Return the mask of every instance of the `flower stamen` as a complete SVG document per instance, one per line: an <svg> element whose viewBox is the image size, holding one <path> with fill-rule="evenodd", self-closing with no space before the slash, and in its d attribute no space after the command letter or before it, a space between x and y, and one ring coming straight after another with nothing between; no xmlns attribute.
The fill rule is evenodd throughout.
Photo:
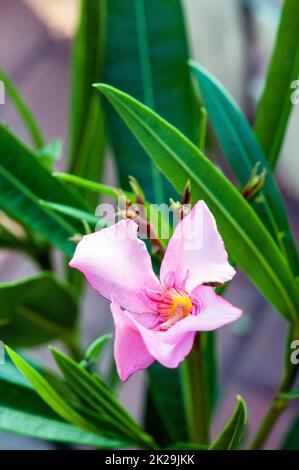
<svg viewBox="0 0 299 470"><path fill-rule="evenodd" d="M174 288L169 288L161 295L161 299L158 303L157 309L159 314L161 318L162 323L159 329L167 329L175 323L180 320L181 320L190 314L192 310L192 302L190 298L187 293L178 290Z"/></svg>

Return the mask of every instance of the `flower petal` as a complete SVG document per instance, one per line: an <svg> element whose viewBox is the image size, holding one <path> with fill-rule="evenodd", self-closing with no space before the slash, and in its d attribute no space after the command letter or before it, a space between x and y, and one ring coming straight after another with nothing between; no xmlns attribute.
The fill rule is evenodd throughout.
<svg viewBox="0 0 299 470"><path fill-rule="evenodd" d="M235 271L228 261L228 257L224 245L223 241L217 229L215 220L204 201L199 201L190 212L177 226L172 237L169 242L161 267L161 281L164 286L170 272L174 272L177 284L183 284L186 279L186 288L189 292L197 286L206 282L225 282L231 279L234 275Z"/></svg>
<svg viewBox="0 0 299 470"><path fill-rule="evenodd" d="M141 314L132 314L128 311L122 310L113 298L111 309L114 319L116 329L115 348L115 358L120 377L124 380L123 377L128 377L134 372L149 366L155 359L166 367L175 368L183 361L190 351L193 345L195 333L193 331L181 332L180 329L173 335L169 335L169 331L162 331L153 329L156 325L156 316L153 314L139 315Z"/></svg>
<svg viewBox="0 0 299 470"><path fill-rule="evenodd" d="M171 332L172 329L185 320L182 320L168 330L166 331L146 329L138 323L137 325L146 347L151 355L160 363L164 366L170 368L177 368L180 364L190 352L194 343L195 331L184 331L177 327L175 331Z"/></svg>
<svg viewBox="0 0 299 470"><path fill-rule="evenodd" d="M155 316L150 314L144 315L135 315L123 310L114 302L111 307L115 322L116 329L115 357L121 378L130 376L133 372L149 366L154 359L169 368L176 368L182 362L192 349L196 332L201 331L212 331L238 319L243 312L232 305L214 292L213 288L201 285L192 291L191 295L201 306L201 312L196 315L190 315L179 321L166 331L155 330Z"/></svg>
<svg viewBox="0 0 299 470"><path fill-rule="evenodd" d="M114 301L111 304L111 311L114 319L115 329L114 355L118 373L121 380L125 381L135 372L148 367L153 363L154 359L150 354L147 349L136 325L136 322L131 314L125 310L122 310L120 306Z"/></svg>
<svg viewBox="0 0 299 470"><path fill-rule="evenodd" d="M191 292L191 299L195 297L201 305L201 311L197 316L193 316L193 323L196 327L198 331L209 331L214 330L239 319L243 312L238 308L234 306L222 297L217 295L212 287L203 286L199 286ZM190 320L191 316L189 316Z"/></svg>
<svg viewBox="0 0 299 470"><path fill-rule="evenodd" d="M143 241L139 240L137 237L138 226L134 221L126 219L121 221L114 225L92 234L84 236L82 240L78 245L73 258L70 263L70 266L76 268L82 272L92 287L101 295L110 300L114 294L119 304L123 307L137 313L143 313L145 310L145 297L142 290L145 286L153 290L160 290L160 284L153 271L150 256ZM147 304L146 307L151 308Z"/></svg>
<svg viewBox="0 0 299 470"><path fill-rule="evenodd" d="M186 334L193 332L193 333L203 331L212 331L239 319L242 314L242 310L239 309L231 304L222 297L217 295L212 287L204 286L199 286L191 292L190 297L194 299L194 297L201 308L199 313L195 315L189 315L176 323L165 332L162 338L165 343L170 344L179 343L184 340ZM152 355L157 358L154 351L150 350Z"/></svg>

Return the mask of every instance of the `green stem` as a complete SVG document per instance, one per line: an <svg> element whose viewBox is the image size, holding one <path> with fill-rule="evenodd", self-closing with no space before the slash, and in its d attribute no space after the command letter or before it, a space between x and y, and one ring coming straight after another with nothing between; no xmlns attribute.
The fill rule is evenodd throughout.
<svg viewBox="0 0 299 470"><path fill-rule="evenodd" d="M207 391L207 386L204 368L203 356L200 341L200 336L197 334L191 353L187 357L183 364L184 372L184 389L188 423L189 423L191 439L193 443L205 444L209 444L210 437L209 434L209 411Z"/></svg>
<svg viewBox="0 0 299 470"><path fill-rule="evenodd" d="M293 385L298 371L298 366L291 364L289 361L286 365L284 373L278 389L272 402L252 443L249 449L256 450L261 449L267 440L271 433L277 421L288 405L289 399L280 396L281 393L289 391Z"/></svg>
<svg viewBox="0 0 299 470"><path fill-rule="evenodd" d="M0 69L0 79L4 82L6 90L19 113L22 118L24 123L27 128L28 132L35 147L39 148L44 146L44 139L41 131L31 111L19 93L17 89L14 84L9 77L4 71L3 69Z"/></svg>

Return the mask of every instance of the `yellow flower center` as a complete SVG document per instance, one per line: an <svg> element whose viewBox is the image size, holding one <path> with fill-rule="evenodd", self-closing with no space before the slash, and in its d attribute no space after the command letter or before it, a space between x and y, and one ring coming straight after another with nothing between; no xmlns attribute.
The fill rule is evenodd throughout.
<svg viewBox="0 0 299 470"><path fill-rule="evenodd" d="M172 306L170 308L169 312L170 316L177 315L178 313L181 318L185 318L191 311L192 307L192 303L190 299L187 295L179 295L173 298Z"/></svg>
<svg viewBox="0 0 299 470"><path fill-rule="evenodd" d="M160 329L167 329L178 321L186 317L191 313L192 307L192 303L190 297L184 292L178 290L174 288L170 288L165 291L163 296L158 305L158 312L160 315L163 322Z"/></svg>

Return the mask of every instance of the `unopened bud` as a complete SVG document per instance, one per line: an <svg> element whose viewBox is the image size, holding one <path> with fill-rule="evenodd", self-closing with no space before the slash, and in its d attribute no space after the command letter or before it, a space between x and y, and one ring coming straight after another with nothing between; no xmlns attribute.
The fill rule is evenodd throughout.
<svg viewBox="0 0 299 470"><path fill-rule="evenodd" d="M170 202L170 206L174 214L177 216L178 220L181 220L190 212L191 208L191 204L187 204L181 205L183 204L179 202L175 202L172 198L168 201Z"/></svg>
<svg viewBox="0 0 299 470"><path fill-rule="evenodd" d="M82 240L83 236L79 234L75 234L74 236L68 238L68 240L77 244Z"/></svg>
<svg viewBox="0 0 299 470"><path fill-rule="evenodd" d="M242 190L242 194L244 198L248 201L249 201L253 200L262 189L264 185L267 173L266 169L264 168L261 173L257 174L259 163L257 163L254 168L252 172L251 176L248 182L244 187Z"/></svg>
<svg viewBox="0 0 299 470"><path fill-rule="evenodd" d="M191 202L191 184L190 180L188 180L185 186L182 196L181 200L181 204L184 206L185 205L189 205Z"/></svg>
<svg viewBox="0 0 299 470"><path fill-rule="evenodd" d="M145 197L140 185L134 176L129 176L129 183L133 192L136 197L136 200L137 204L141 204L145 205L146 201Z"/></svg>

